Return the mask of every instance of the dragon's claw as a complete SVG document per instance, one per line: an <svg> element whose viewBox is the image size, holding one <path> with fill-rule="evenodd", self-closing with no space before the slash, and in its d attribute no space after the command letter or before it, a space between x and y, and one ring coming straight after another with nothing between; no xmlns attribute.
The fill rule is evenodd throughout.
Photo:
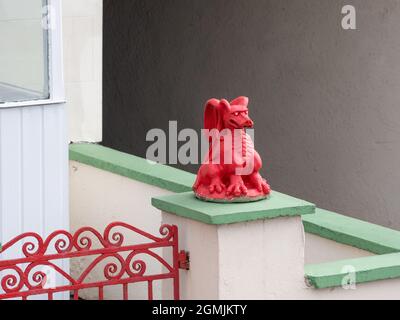
<svg viewBox="0 0 400 320"><path fill-rule="evenodd" d="M214 181L210 184L209 189L209 191L211 194L215 192L220 193L225 189L225 185L220 181Z"/></svg>
<svg viewBox="0 0 400 320"><path fill-rule="evenodd" d="M248 190L242 181L238 182L237 182L230 184L227 190L227 195L232 195L237 196L246 195Z"/></svg>

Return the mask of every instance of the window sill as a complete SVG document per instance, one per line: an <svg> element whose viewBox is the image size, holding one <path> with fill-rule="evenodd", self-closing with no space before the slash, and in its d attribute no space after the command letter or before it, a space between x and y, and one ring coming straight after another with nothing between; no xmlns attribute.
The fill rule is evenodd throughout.
<svg viewBox="0 0 400 320"><path fill-rule="evenodd" d="M62 104L66 102L65 98L61 98L63 99L53 99L35 100L16 102L12 102L0 103L0 109L5 108L29 107L34 106L49 105Z"/></svg>

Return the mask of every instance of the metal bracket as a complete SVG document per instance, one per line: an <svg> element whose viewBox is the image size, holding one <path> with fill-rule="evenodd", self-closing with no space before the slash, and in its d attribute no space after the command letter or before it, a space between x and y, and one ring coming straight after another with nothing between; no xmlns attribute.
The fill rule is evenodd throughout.
<svg viewBox="0 0 400 320"><path fill-rule="evenodd" d="M178 259L179 263L179 268L185 270L190 270L190 256L189 252L185 251L186 250L181 250L179 253Z"/></svg>

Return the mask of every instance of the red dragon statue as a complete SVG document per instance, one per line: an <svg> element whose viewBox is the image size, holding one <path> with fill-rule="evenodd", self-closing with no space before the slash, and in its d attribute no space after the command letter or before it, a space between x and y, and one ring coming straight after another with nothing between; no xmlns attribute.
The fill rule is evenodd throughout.
<svg viewBox="0 0 400 320"><path fill-rule="evenodd" d="M271 190L266 180L262 178L259 172L262 166L262 161L258 153L254 148L254 144L250 136L246 131L246 128L252 128L254 123L250 118L248 114L248 105L249 99L246 97L240 97L230 102L226 100L211 99L205 105L204 121L205 133L209 140L209 148L207 156L200 168L198 172L196 181L193 187L195 194L199 199L216 202L249 202L264 199L270 194Z"/></svg>

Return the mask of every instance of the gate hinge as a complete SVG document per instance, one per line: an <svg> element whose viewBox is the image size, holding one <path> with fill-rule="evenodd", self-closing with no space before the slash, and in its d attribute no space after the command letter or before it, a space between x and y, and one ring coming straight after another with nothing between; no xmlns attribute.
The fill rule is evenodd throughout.
<svg viewBox="0 0 400 320"><path fill-rule="evenodd" d="M190 268L190 257L189 252L182 250L179 253L178 257L179 267L180 269L189 270Z"/></svg>

